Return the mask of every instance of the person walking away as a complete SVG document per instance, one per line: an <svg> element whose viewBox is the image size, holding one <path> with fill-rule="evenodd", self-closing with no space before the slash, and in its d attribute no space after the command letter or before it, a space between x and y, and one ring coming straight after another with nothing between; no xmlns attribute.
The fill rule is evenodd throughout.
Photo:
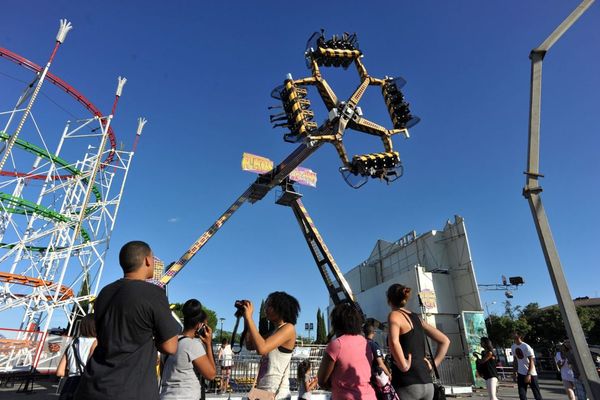
<svg viewBox="0 0 600 400"><path fill-rule="evenodd" d="M301 361L298 365L297 370L298 394L298 399L305 400L311 400L311 392L317 387L318 381L317 377L311 377L310 374L312 367L310 360L306 359Z"/></svg>
<svg viewBox="0 0 600 400"><path fill-rule="evenodd" d="M387 291L387 300L391 310L388 316L389 333L388 343L393 360L392 365L392 384L401 400L431 400L434 395L434 387L431 375L431 361L438 367L444 359L450 344L448 337L413 313L405 307L411 295L411 288L400 284L392 284ZM425 335L437 343L436 354L430 362L426 357L425 342Z"/></svg>
<svg viewBox="0 0 600 400"><path fill-rule="evenodd" d="M335 306L330 315L331 326L336 337L330 341L324 352L318 373L318 385L323 388L330 388L333 400L376 400L376 394L370 383L371 377L371 365L373 361L373 354L366 340L361 334L361 327L363 323L363 317L353 303L344 302Z"/></svg>
<svg viewBox="0 0 600 400"><path fill-rule="evenodd" d="M540 392L536 368L535 367L535 355L532 348L522 340L522 334L518 331L513 333L514 344L510 347L513 355L513 378L516 378L518 386L518 391L520 400L527 400L527 386L531 387L532 392L536 400L542 400L542 396Z"/></svg>
<svg viewBox="0 0 600 400"><path fill-rule="evenodd" d="M164 290L158 286L144 281L153 276L154 260L152 250L145 242L133 241L124 245L119 252L119 261L124 273L124 277L104 287L99 294L95 302L95 320L98 344L86 367L75 395L75 400L159 400L156 360L157 349L162 353L172 355L176 353L180 326L172 316Z"/></svg>
<svg viewBox="0 0 600 400"><path fill-rule="evenodd" d="M294 297L284 292L274 292L269 294L265 302L265 311L266 317L275 329L265 338L261 336L252 318L253 306L251 302L247 300L242 301L245 330L247 331L246 346L248 350L255 350L262 356L256 382L256 388L275 393L275 399L290 399L289 380L291 358L295 346L296 336L295 326L300 310L300 305Z"/></svg>
<svg viewBox="0 0 600 400"><path fill-rule="evenodd" d="M59 377L68 376L62 388L59 400L71 400L79 384L81 376L88 361L97 345L95 324L93 314L88 314L81 319L79 330L79 334L66 350L61 358L57 367L56 374Z"/></svg>
<svg viewBox="0 0 600 400"><path fill-rule="evenodd" d="M569 351L567 347L564 343L558 345L558 350L555 355L555 360L556 364L560 371L561 379L569 400L576 400L575 391L575 379L573 370L570 366L567 358L567 354Z"/></svg>
<svg viewBox="0 0 600 400"><path fill-rule="evenodd" d="M212 351L212 330L207 324L207 315L199 300L191 299L185 302L182 309L184 317L184 326L182 334L178 339L178 345L176 354L171 356L165 356L161 385L160 400L198 400L201 395L201 384L196 373L209 380L213 380L217 374Z"/></svg>
<svg viewBox="0 0 600 400"><path fill-rule="evenodd" d="M476 358L477 370L485 381L489 400L498 400L497 397L498 373L496 367L496 358L494 354L491 340L486 337L481 337L480 342L483 349L481 354L473 353Z"/></svg>
<svg viewBox="0 0 600 400"><path fill-rule="evenodd" d="M233 365L233 352L227 338L223 338L219 350L218 355L218 359L220 363L221 371L221 382L219 392L226 392L228 388L231 372Z"/></svg>
<svg viewBox="0 0 600 400"><path fill-rule="evenodd" d="M569 364L573 372L574 378L574 389L575 397L579 400L587 400L587 395L585 387L583 383L580 378L580 373L577 365L575 359L569 340L566 340L563 342L565 354Z"/></svg>

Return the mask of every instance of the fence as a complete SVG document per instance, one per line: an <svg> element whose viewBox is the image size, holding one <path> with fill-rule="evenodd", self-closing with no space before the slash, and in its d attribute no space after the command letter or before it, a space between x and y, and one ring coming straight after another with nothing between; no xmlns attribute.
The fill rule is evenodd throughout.
<svg viewBox="0 0 600 400"><path fill-rule="evenodd" d="M70 338L65 336L52 335L37 331L31 331L1 328L0 331L0 373L7 373L36 370L43 373L50 373L54 372Z"/></svg>
<svg viewBox="0 0 600 400"><path fill-rule="evenodd" d="M464 357L446 357L438 369L442 383L446 386L467 386L469 387L473 385L473 375L470 363L471 362Z"/></svg>
<svg viewBox="0 0 600 400"><path fill-rule="evenodd" d="M234 356L233 360L234 362L231 372L229 384L229 388L232 392L241 393L249 391L258 373L261 357L253 352L244 352ZM441 377L442 383L447 386L465 386L470 387L473 383L473 378L469 361L462 357L447 357L438 369ZM316 376L324 352L325 346L320 346L316 345L309 347L300 347L296 348L290 364L289 382L291 391L298 391L298 382L296 377L298 364L305 359L311 360L312 368L311 375ZM217 378L209 386L209 392L216 392L219 388L222 375L219 368ZM215 348L215 355L217 351Z"/></svg>
<svg viewBox="0 0 600 400"><path fill-rule="evenodd" d="M241 393L249 391L259 371L261 356L253 352L243 351L242 353L234 355L233 360L234 363L230 375L229 388L232 392ZM298 387L298 383L296 377L298 364L302 361L307 359L311 361L312 367L311 375L315 376L321 361L325 346L315 345L310 347L297 347L294 352L289 369L289 383L291 391L297 391ZM222 373L218 364L218 374L216 379L210 384L209 389L210 392L219 390L220 385L220 381L222 377ZM217 351L215 348L215 355ZM215 361L219 364L218 360Z"/></svg>

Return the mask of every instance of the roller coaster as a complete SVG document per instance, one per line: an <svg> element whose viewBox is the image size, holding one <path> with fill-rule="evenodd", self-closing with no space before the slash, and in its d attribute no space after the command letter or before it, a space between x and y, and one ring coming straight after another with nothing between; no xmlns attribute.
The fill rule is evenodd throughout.
<svg viewBox="0 0 600 400"><path fill-rule="evenodd" d="M23 314L15 338L3 340L10 342L12 347L0 349L0 370L9 370L16 365L24 365L23 357L36 367L43 353L41 344L35 344L36 353L19 351L17 344L29 342L33 336L43 341L57 310L64 311L62 320L71 332L81 314L88 313L88 304L98 289L111 236L115 223L130 164L146 120L140 117L132 149L118 148L115 132L111 125L126 79L119 77L111 111L105 114L77 89L48 70L72 27L66 20L61 20L53 50L45 66L41 66L8 49L0 47L0 60L4 76L16 81L14 93L17 100L5 105L11 94L10 90L3 91L0 103L0 311L21 310ZM62 128L47 120L47 110L52 104L37 100L40 93L49 98L64 96L61 92L67 95L66 99L83 107L91 116L69 121ZM50 82L56 89L41 90L45 82Z"/></svg>

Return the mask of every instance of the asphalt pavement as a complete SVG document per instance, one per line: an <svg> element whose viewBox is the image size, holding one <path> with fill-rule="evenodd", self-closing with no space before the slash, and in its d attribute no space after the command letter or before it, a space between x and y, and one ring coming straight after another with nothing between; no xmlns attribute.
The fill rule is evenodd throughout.
<svg viewBox="0 0 600 400"><path fill-rule="evenodd" d="M13 387L0 387L0 400L17 400L21 399L26 400L58 400L58 395L56 392L58 383L54 379L46 379L33 383L33 391L23 392L18 392L20 383L15 383ZM546 379L540 379L540 386L542 395L544 400L567 399L566 394L561 381ZM500 382L498 390L498 397L500 400L513 398L518 400L518 395L516 383L508 382ZM469 397L481 399L482 398L487 398L487 391L484 389L475 389L472 394L466 394L455 396L458 398L464 398ZM242 395L230 394L231 400ZM533 399L532 391L528 391L528 398ZM223 395L219 398L227 399L230 395ZM211 396L207 396L207 398L218 398Z"/></svg>

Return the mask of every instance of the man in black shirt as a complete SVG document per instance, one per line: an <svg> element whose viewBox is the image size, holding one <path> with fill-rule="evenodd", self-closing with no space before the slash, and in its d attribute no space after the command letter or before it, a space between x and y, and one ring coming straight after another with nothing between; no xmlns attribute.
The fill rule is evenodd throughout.
<svg viewBox="0 0 600 400"><path fill-rule="evenodd" d="M109 400L130 399L155 400L159 399L156 371L157 349L166 354L175 354L177 349L177 337L180 332L180 327L171 314L164 290L157 286L143 280L153 277L154 261L152 250L145 242L133 241L124 245L119 254L119 261L124 273L124 278L117 280L102 289L95 302L95 318L98 344L86 367L75 396L76 400Z"/></svg>

